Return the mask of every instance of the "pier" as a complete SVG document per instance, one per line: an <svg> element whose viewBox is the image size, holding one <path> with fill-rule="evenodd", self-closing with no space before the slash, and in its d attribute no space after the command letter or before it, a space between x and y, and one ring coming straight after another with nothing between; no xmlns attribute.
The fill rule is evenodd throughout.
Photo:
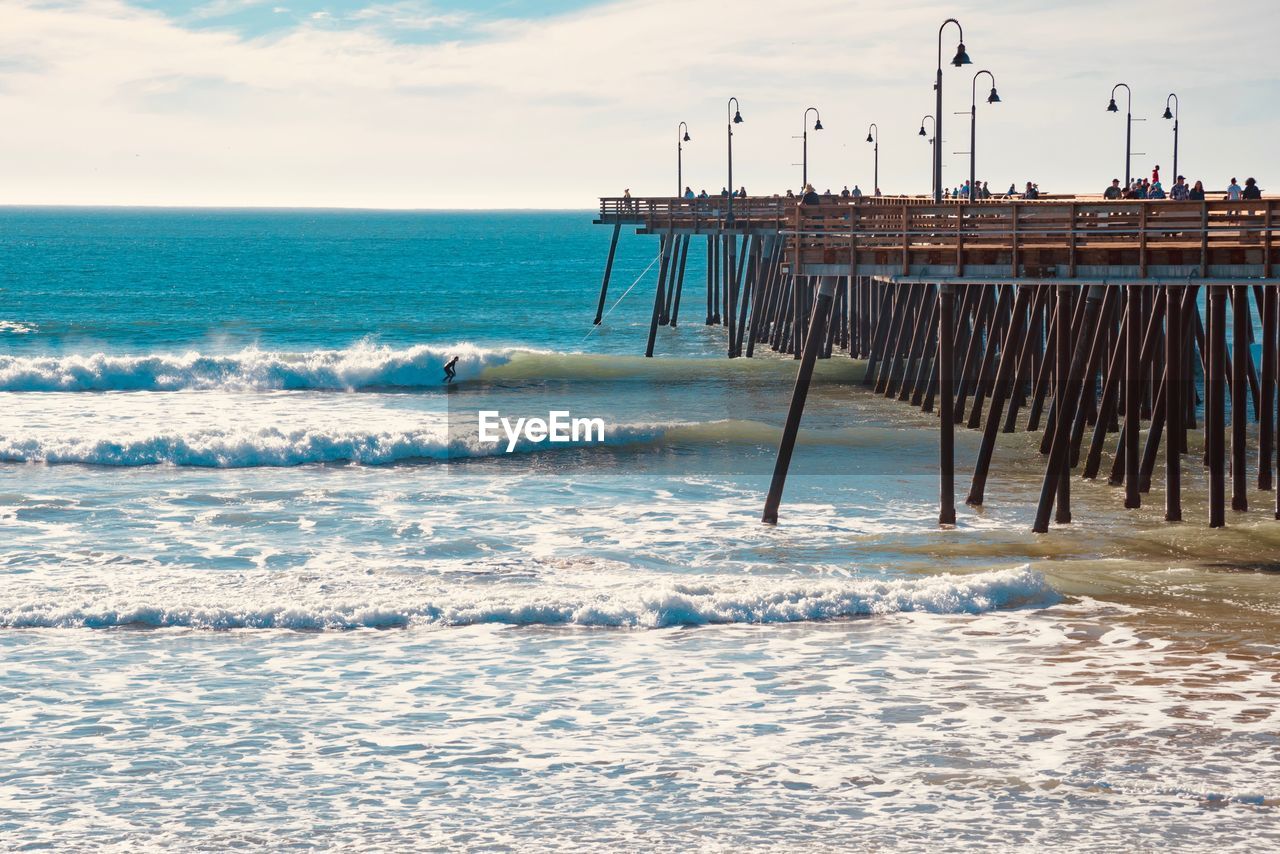
<svg viewBox="0 0 1280 854"><path fill-rule="evenodd" d="M689 251L706 251L705 323L725 328L725 356L753 358L759 348L794 357L800 365L762 520L775 524L815 360L839 357L866 360L863 385L871 392L937 415L939 427L939 524L956 524L955 428L981 431L981 442L965 502L982 506L1000 433L1038 431L1043 479L1032 530L1071 522L1071 481L1104 477L1123 491L1126 508L1141 507L1163 455L1166 521L1182 521L1182 466L1200 462L1207 470L1209 527L1225 526L1228 483L1232 511L1248 511L1251 457L1255 489L1277 492L1273 516L1280 520L1280 494L1273 483L1280 366L1275 200L1182 202L1166 200L1103 201L1097 197L936 201L918 197L824 197L817 205L777 196L756 198L601 198L596 222L613 228L595 319L602 322L617 242L624 227L659 237L658 272L645 354L651 357L661 328L678 323ZM1189 432L1203 429L1203 452L1190 459ZM1111 471L1102 474L1103 452L1113 449ZM1255 342L1254 312L1260 320L1261 342Z"/></svg>

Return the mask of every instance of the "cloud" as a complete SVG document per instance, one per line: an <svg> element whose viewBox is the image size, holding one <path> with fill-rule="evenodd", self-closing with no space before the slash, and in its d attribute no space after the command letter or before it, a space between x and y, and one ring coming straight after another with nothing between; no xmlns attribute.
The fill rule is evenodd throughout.
<svg viewBox="0 0 1280 854"><path fill-rule="evenodd" d="M1241 0L1230 17L1201 2L1142 0L1124 6L1026 0L1001 4L800 0L627 0L544 19L485 22L418 3L386 3L251 38L220 29L196 29L116 0L71 0L59 5L7 0L0 55L22 57L19 68L0 71L0 107L6 114L6 133L0 136L0 201L13 203L290 204L410 207L592 207L596 195L618 191L671 192L674 181L675 126L688 120L694 140L684 147L686 181L715 191L724 181L725 100L738 95L746 122L735 134L735 178L754 191L779 191L798 182L800 116L809 104L821 107L825 131L810 134L810 175L819 188L871 183L871 150L863 141L870 121L881 129L881 183L887 191L927 191L929 146L916 135L922 114L934 112L932 87L939 21L952 14L963 21L973 69L945 71L947 182L959 183L966 174L970 72L985 67L995 72L1003 104L979 107L979 173L996 187L1033 179L1051 190L1097 190L1122 167L1123 121L1103 111L1111 84L1122 78L1135 88L1135 147L1148 153L1134 172L1168 158L1169 124L1158 119L1168 90L1182 97L1181 170L1212 184L1246 170L1280 192L1280 175L1266 176L1279 119L1258 105L1275 101L1280 68L1275 52L1251 51L1248 62L1227 63L1203 45L1234 43L1236 22L1247 19L1259 33L1276 28L1280 15L1268 2ZM432 33L465 27L470 37L411 44L400 30Z"/></svg>
<svg viewBox="0 0 1280 854"><path fill-rule="evenodd" d="M222 18L250 9L265 5L269 0L212 0L195 7L186 17L194 21Z"/></svg>
<svg viewBox="0 0 1280 854"><path fill-rule="evenodd" d="M346 20L361 24L371 24L377 27L401 31L405 30L420 31L432 30L444 27L457 27L463 25L470 17L463 13L436 13L431 5L409 0L409 2L385 3L374 4L358 10L346 16Z"/></svg>

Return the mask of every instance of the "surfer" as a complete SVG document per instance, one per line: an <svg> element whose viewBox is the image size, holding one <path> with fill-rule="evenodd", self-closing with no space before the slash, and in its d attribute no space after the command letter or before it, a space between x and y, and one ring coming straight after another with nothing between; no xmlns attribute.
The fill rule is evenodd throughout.
<svg viewBox="0 0 1280 854"><path fill-rule="evenodd" d="M455 355L447 362L445 364L443 368L445 376L444 381L447 384L452 383L456 376L454 368L459 359L459 357Z"/></svg>

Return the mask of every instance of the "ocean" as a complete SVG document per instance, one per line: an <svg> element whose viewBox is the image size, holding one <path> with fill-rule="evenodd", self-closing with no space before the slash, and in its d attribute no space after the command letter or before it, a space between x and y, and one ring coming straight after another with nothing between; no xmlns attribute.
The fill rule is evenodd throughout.
<svg viewBox="0 0 1280 854"><path fill-rule="evenodd" d="M1185 524L1163 523L1162 469L1136 512L1105 481L1073 485L1074 523L1038 537L1029 533L1041 472L1037 433L1001 436L984 509L962 508L956 529L937 528L936 430L928 417L859 388L862 364L843 356L819 364L777 528L758 522L796 364L772 353L727 361L723 327L704 325L703 256L692 246L679 326L659 331L656 359L642 359L653 295L655 240L623 233L604 325L591 326L609 234L585 212L429 212L4 208L0 221L0 849L740 849L963 848L1256 850L1280 844L1279 522L1256 510L1209 531L1197 466L1189 466ZM485 410L526 418L564 411L605 422L605 442L486 444L476 419ZM961 487L978 445L974 431L957 432ZM458 383L444 385L442 365L456 355ZM1274 493L1252 493L1254 507L1274 505Z"/></svg>

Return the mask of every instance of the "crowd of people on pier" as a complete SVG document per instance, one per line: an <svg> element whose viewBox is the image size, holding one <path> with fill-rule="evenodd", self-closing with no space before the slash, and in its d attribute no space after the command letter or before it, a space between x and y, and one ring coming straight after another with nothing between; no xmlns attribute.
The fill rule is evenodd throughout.
<svg viewBox="0 0 1280 854"><path fill-rule="evenodd" d="M1128 186L1123 186L1120 178L1113 179L1102 195L1109 200L1129 199L1148 200L1168 199L1175 201L1205 201L1207 197L1203 182L1199 180L1189 185L1185 176L1177 174L1172 185L1166 190L1160 180L1160 166L1156 164L1149 179L1145 177L1133 179ZM1263 195L1254 177L1248 177L1242 187L1236 178L1232 177L1221 198L1228 201L1259 200Z"/></svg>
<svg viewBox="0 0 1280 854"><path fill-rule="evenodd" d="M1202 181L1188 182L1185 176L1177 175L1167 191L1160 180L1160 165L1155 165L1150 177L1135 178L1127 186L1123 186L1120 178L1113 179L1102 195L1106 200L1141 200L1206 201L1207 193ZM1020 192L1014 182L1004 194L993 194L987 181L975 181L971 187L967 179L962 185L952 188L943 188L942 199L979 200L997 198L1034 200L1041 197L1040 185L1028 180ZM798 194L791 189L786 189L785 198L797 200L801 204L818 204L838 197L844 199L861 199L864 195L863 190L856 184L851 188L846 184L837 195L828 188L820 195L811 184L805 184ZM1233 176L1221 197L1225 201L1260 200L1263 194L1254 177L1248 177L1242 186ZM747 199L747 192L744 185L732 191L723 186L717 198ZM708 200L712 198L705 188L695 195L691 186L685 186L682 196L685 200ZM623 194L624 209L635 209L629 188ZM873 195L879 198L882 194L880 188L876 187Z"/></svg>

